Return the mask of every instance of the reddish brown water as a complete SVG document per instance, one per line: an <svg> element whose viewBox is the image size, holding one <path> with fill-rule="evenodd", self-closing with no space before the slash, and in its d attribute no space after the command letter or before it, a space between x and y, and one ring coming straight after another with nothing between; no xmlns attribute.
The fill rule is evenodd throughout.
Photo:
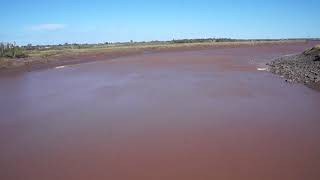
<svg viewBox="0 0 320 180"><path fill-rule="evenodd" d="M71 66L61 69L51 69L12 76L0 77L0 180L138 180L213 180L320 180L320 93L299 85L286 84L279 76L255 70L274 57L287 54L297 53L310 45L308 45L286 45L271 47L226 48L225 49L149 54L116 59L111 61L98 62Z"/></svg>

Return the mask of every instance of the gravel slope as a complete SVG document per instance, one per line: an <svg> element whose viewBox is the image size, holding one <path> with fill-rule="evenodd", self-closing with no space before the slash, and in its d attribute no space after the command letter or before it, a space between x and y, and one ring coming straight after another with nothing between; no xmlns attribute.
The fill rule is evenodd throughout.
<svg viewBox="0 0 320 180"><path fill-rule="evenodd" d="M308 86L317 90L320 90L320 45L319 45L307 50L300 54L296 55L280 57L267 64L269 67L270 72L281 76L285 78L287 82L298 83L303 83Z"/></svg>

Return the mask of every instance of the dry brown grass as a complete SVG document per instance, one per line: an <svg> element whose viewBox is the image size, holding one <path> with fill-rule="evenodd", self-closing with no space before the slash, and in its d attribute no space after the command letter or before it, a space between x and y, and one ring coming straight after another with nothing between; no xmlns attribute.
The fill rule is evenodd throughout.
<svg viewBox="0 0 320 180"><path fill-rule="evenodd" d="M211 47L235 47L245 45L250 46L254 46L272 44L283 44L287 43L306 42L303 40L289 40L285 41L250 41L228 42L215 42L193 43L177 43L155 44L144 44L122 45L108 45L99 47L95 47L83 49L73 49L51 50L43 50L39 51L39 50L30 51L27 56L34 57L44 57L42 58L68 55L76 55L88 53L106 53L122 51L155 50L179 49L185 48L189 49L201 47L205 48L206 47L210 48Z"/></svg>

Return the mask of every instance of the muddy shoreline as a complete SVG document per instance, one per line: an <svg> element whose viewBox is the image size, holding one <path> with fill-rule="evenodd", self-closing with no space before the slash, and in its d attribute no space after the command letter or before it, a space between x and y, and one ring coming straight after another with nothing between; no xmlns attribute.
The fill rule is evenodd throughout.
<svg viewBox="0 0 320 180"><path fill-rule="evenodd" d="M132 46L116 49L110 49L88 52L59 54L54 56L44 57L34 57L19 59L14 59L6 60L0 63L0 75L4 75L27 72L38 70L54 68L54 67L78 64L90 62L110 60L115 58L138 55L153 53L170 52L192 51L199 50L205 50L227 48L252 47L257 47L261 46L270 47L274 46L287 44L288 45L292 45L307 44L308 42L303 40L299 41L295 40L293 41L290 40L286 41L267 41L249 42L215 43L194 43L177 45L167 46Z"/></svg>

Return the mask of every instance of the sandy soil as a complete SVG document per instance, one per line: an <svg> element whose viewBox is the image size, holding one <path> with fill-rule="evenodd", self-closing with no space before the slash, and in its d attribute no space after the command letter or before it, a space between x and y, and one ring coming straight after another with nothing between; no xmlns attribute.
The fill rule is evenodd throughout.
<svg viewBox="0 0 320 180"><path fill-rule="evenodd" d="M101 180L107 179L118 180L128 179L135 180L165 179L170 180L192 180L196 179L207 180L217 179L222 180L299 180L303 179L314 180L320 179L320 142L319 119L320 93L301 85L287 83L281 78L268 72L256 70L263 67L271 59L288 54L299 53L313 44L288 44L286 45L228 48L205 50L154 53L123 57L111 60L71 65L56 69L49 69L0 77L0 178L7 180L86 180L90 179Z"/></svg>

